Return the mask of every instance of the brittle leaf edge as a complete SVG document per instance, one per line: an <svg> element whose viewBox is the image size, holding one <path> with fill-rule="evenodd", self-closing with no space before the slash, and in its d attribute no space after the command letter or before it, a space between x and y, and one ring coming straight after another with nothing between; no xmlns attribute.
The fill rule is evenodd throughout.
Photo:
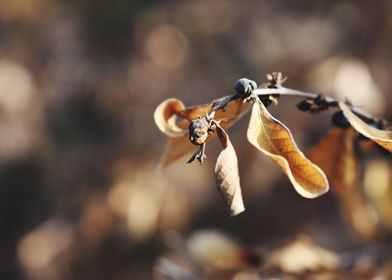
<svg viewBox="0 0 392 280"><path fill-rule="evenodd" d="M216 129L216 132L221 143L224 149L222 150L217 159L215 167L215 176L216 184L217 188L225 202L226 205L230 213L230 216L235 216L241 213L245 210L242 195L240 184L240 180L238 168L238 160L233 146L225 130L218 125Z"/></svg>
<svg viewBox="0 0 392 280"><path fill-rule="evenodd" d="M392 153L392 130L382 130L372 127L366 123L353 113L349 107L344 103L340 101L339 106L343 112L344 115L347 119L352 127L358 132L366 137L370 139L388 151Z"/></svg>
<svg viewBox="0 0 392 280"><path fill-rule="evenodd" d="M296 191L302 196L306 198L315 198L320 196L329 190L329 183L327 178L323 171L318 166L313 163L301 152L296 144L290 131L285 125L271 115L262 103L257 100L253 105L249 124L247 134L248 141L259 150L270 158L279 165L282 170L288 177ZM274 139L269 135L271 132L279 136Z"/></svg>

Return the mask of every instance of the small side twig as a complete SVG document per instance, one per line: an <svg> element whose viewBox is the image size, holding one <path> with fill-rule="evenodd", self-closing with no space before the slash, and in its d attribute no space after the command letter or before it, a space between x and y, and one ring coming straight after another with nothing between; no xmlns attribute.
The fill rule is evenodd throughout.
<svg viewBox="0 0 392 280"><path fill-rule="evenodd" d="M321 95L316 93L306 92L302 91L284 87L278 88L265 88L260 89L260 88L254 90L254 93L258 95L258 96L262 96L274 94L278 94L282 96L291 96L307 98L312 99L316 99ZM366 122L371 123L377 123L381 120L372 116L368 113L350 104L344 101L354 113ZM328 96L324 96L325 102L329 103L331 107L338 107L338 103L342 101L337 99Z"/></svg>

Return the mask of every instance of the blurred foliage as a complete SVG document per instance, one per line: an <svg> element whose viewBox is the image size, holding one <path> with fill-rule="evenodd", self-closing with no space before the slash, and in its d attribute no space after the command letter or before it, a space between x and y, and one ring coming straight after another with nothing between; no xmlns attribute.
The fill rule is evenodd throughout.
<svg viewBox="0 0 392 280"><path fill-rule="evenodd" d="M358 202L364 200L377 225L377 238L368 238L355 231L355 225L361 222L361 212L345 215L347 208L333 191L313 201L302 199L293 191L274 165L256 153L243 137L247 120L239 122L229 133L238 155L247 211L233 220L227 216L211 177L214 161L209 161L202 167L185 165L182 160L158 174L154 168L165 145L163 138L153 124L153 109L167 97L179 98L186 104L200 104L233 92L233 81L244 76L261 82L266 72L281 71L289 77L286 85L349 99L375 115L392 119L392 53L392 6L390 1L286 1L131 1L120 0L110 1L0 0L0 210L0 279L151 279L155 262L176 235L187 235L199 229L216 228L235 236L248 246L266 246L272 242L302 234L310 236L315 243L338 253L376 243L382 246L391 242L391 158L374 149L361 155L362 171ZM272 111L291 128L299 146L306 151L326 134L329 127L329 114L311 116L298 112L291 100L283 100ZM218 152L211 146L210 157L215 158Z"/></svg>

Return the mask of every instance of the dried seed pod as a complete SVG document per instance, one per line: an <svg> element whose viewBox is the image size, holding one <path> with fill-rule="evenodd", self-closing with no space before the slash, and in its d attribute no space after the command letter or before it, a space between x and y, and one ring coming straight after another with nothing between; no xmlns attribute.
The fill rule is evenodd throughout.
<svg viewBox="0 0 392 280"><path fill-rule="evenodd" d="M311 109L311 105L309 101L310 100L305 100L307 99L303 100L296 105L299 110L304 111L305 111L305 112L310 110Z"/></svg>
<svg viewBox="0 0 392 280"><path fill-rule="evenodd" d="M283 83L287 80L287 77L283 77L282 73L280 72L274 72L270 73L266 73L268 74L266 75L268 80L268 88L277 88L281 87Z"/></svg>
<svg viewBox="0 0 392 280"><path fill-rule="evenodd" d="M209 123L206 118L200 118L192 121L189 126L189 138L191 142L195 145L202 145L207 139L209 132Z"/></svg>
<svg viewBox="0 0 392 280"><path fill-rule="evenodd" d="M255 81L247 79L248 78L242 78L238 80L237 80L235 84L235 90L238 95L243 99L244 99L248 98L251 94L257 87L257 85Z"/></svg>
<svg viewBox="0 0 392 280"><path fill-rule="evenodd" d="M331 120L333 125L339 128L346 128L350 127L350 123L348 121L345 117L342 111L340 110L339 110L332 115L332 119Z"/></svg>

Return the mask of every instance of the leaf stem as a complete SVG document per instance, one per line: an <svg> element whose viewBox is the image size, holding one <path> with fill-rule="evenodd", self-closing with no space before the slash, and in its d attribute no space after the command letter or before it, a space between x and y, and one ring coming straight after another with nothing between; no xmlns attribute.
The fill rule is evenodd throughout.
<svg viewBox="0 0 392 280"><path fill-rule="evenodd" d="M288 96L301 97L310 99L314 99L320 96L320 94L302 91L284 87L279 87L277 88L258 88L253 91L253 93L259 96L277 95L284 96ZM352 111L355 114L359 117L364 121L368 123L379 123L380 119L375 117L364 111L350 104L346 101L339 100L335 98L328 96L324 96L325 100L331 108L339 108L339 102L344 102ZM223 109L232 101L241 97L236 94L230 96L224 97L216 101L213 106L210 110L207 115L210 116L215 112Z"/></svg>
<svg viewBox="0 0 392 280"><path fill-rule="evenodd" d="M289 88L283 87L278 88L259 88L254 90L254 93L258 95L258 96L262 96L274 94L289 96L301 97L314 99L321 95L315 93L305 92ZM343 102L359 117L368 123L377 123L380 121L378 118L374 117L368 113L350 104L345 101L338 100L329 96L325 96L325 100L329 105L331 107L338 107L339 102Z"/></svg>

